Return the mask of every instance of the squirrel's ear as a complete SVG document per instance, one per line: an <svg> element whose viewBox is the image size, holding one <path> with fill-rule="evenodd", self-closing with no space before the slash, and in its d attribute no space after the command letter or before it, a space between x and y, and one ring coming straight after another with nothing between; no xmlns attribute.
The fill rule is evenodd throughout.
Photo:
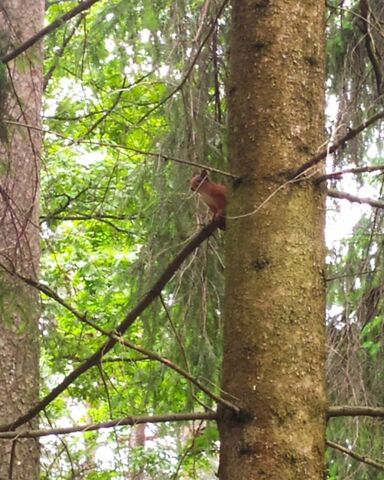
<svg viewBox="0 0 384 480"><path fill-rule="evenodd" d="M202 178L207 177L208 177L208 171L206 169L202 169L200 173L200 174Z"/></svg>

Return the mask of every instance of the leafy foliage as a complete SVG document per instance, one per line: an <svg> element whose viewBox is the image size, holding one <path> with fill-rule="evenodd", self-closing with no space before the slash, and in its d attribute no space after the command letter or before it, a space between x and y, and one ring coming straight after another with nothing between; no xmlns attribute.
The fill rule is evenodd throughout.
<svg viewBox="0 0 384 480"><path fill-rule="evenodd" d="M195 162L226 170L226 76L228 25L227 10L219 19L215 18L222 3L197 1L100 0L87 13L68 22L47 37L44 116L45 148L41 181L42 280L72 307L102 328L111 332L148 290L179 249L208 217L187 188ZM382 213L371 209L362 212L349 237L330 245L328 259L328 384L331 403L383 405L383 270ZM218 434L214 425L199 422L140 429L126 427L43 443L43 478L136 479L212 478L216 468ZM150 308L130 327L127 339L176 363L212 390L218 392L221 351L223 281L223 237L218 233L186 262ZM45 411L44 424L51 426L64 422L100 422L129 415L162 414L212 408L212 400L171 370L143 354L118 344L99 364L79 379ZM384 9L380 0L370 0L370 18L360 1L341 2L328 1L328 99L337 112L328 127L334 141L382 107L382 69L373 60L384 56L383 37ZM94 352L105 340L104 336L48 296L42 296L42 394L49 392L60 380ZM328 432L329 438L378 459L383 451L382 431L377 422L364 419L331 419ZM331 159L332 168L355 165L382 164L380 124L356 138ZM328 479L380 479L380 471L330 450L327 454ZM345 188L364 188L382 197L382 177L363 174L343 183ZM52 21L78 3L73 1L55 1L48 4L47 21ZM0 91L4 73L0 63Z"/></svg>
<svg viewBox="0 0 384 480"><path fill-rule="evenodd" d="M114 0L97 2L82 19L74 19L46 39L45 154L43 163L41 224L43 235L42 279L70 305L106 330L113 331L197 228L196 221L208 221L204 209L197 218L195 200L188 191L187 182L193 171L188 162L202 163L225 170L224 105L222 101L226 74L223 61L227 23L224 17L217 25L215 19L220 3L184 2ZM221 350L221 305L223 289L223 238L219 234L186 263L154 304L129 328L129 340L176 362L211 389L217 390ZM201 409L212 406L211 400L163 365L120 345L104 358L101 364L84 375L54 403L47 414L50 424L83 411L79 420L97 422L129 415L157 414ZM53 453L62 443L52 442L45 445L44 478L62 478L75 471L89 478L119 478L129 472L149 478L178 478L210 478L213 466L205 448L214 442L211 427L198 434L184 425L154 429L153 449L136 442L133 429L119 430L107 438L102 432L84 440L72 439L64 441L68 459L60 460ZM92 354L105 341L99 333L48 297L43 297L44 312L41 322L43 338L43 380L46 393L60 379ZM72 2L53 2L47 11L47 20L51 21L69 9ZM104 459L97 459L105 441L109 446ZM201 45L202 49L194 69L186 75ZM214 24L215 46L209 32Z"/></svg>
<svg viewBox="0 0 384 480"><path fill-rule="evenodd" d="M329 346L328 371L330 402L337 404L368 405L382 405L383 353L383 303L382 232L383 220L382 211L369 209L362 212L349 237L334 245L329 254L328 337ZM333 129L335 137L341 136L349 126L353 127L369 114L382 108L382 88L378 79L382 74L381 67L375 65L374 55L382 56L383 38L382 22L384 13L382 2L349 2L346 8L335 3L331 7L328 27L330 35L328 45L329 92L338 109ZM381 459L383 447L382 430L377 421L360 417L352 419L330 419L328 431L329 438L353 450L374 459ZM380 133L382 126L378 125L365 133L359 140L348 145L333 161L339 166L355 164L362 165L382 165ZM329 451L329 479L362 479L381 478L382 472L344 455ZM362 175L338 183L345 189L361 189L361 196L382 196L382 176Z"/></svg>

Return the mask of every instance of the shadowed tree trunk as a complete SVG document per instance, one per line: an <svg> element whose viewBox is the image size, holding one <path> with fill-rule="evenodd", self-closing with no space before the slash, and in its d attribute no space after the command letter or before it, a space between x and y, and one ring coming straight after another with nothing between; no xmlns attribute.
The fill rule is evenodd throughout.
<svg viewBox="0 0 384 480"><path fill-rule="evenodd" d="M8 274L4 270L36 278L38 273L39 251L38 210L38 195L41 140L40 132L17 125L13 122L39 127L41 122L42 64L42 46L38 45L6 65L1 65L0 108L0 259L1 266L0 285L0 424L8 423L24 413L37 401L39 384L38 307L38 297ZM43 27L44 5L43 0L1 0L0 5L0 52L3 56ZM39 479L39 446L35 439L0 442L0 479Z"/></svg>
<svg viewBox="0 0 384 480"><path fill-rule="evenodd" d="M223 388L230 399L243 409L239 419L222 410L219 425L221 436L221 450L219 474L221 480L255 479L294 480L319 480L324 478L325 411L326 407L324 360L325 341L324 330L325 291L324 280L324 194L312 181L322 167L307 172L308 179L301 178L299 182L289 182L293 171L310 158L323 143L324 121L324 2L312 0L241 0L233 2L232 35L230 58L231 73L229 88L229 131L231 172L241 177L235 184L229 212L227 239L227 280ZM243 214L249 214L237 219L232 218ZM262 207L255 211L267 199Z"/></svg>

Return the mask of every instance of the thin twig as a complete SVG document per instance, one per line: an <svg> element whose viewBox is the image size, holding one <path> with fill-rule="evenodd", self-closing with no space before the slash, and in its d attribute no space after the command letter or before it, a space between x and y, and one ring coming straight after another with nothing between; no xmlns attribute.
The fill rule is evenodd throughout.
<svg viewBox="0 0 384 480"><path fill-rule="evenodd" d="M54 53L55 61L44 76L43 85L43 91L44 93L52 76L59 62L59 60L64 54L66 48L75 34L81 22L83 21L84 15L80 15L76 22L73 26L68 35L64 37L63 42L61 46L58 51Z"/></svg>
<svg viewBox="0 0 384 480"><path fill-rule="evenodd" d="M212 24L209 30L201 43L198 48L184 76L178 85L156 105L142 116L136 124L139 125L149 116L160 107L164 104L178 92L182 89L184 85L187 81L197 61L204 46L207 42L214 31L217 22L224 10L229 0L224 0L215 18L212 22Z"/></svg>
<svg viewBox="0 0 384 480"><path fill-rule="evenodd" d="M337 171L327 174L322 175L316 178L315 181L316 184L332 179L339 179L343 175L351 173L353 174L364 173L369 172L380 171L384 170L384 165L370 165L370 166L350 168Z"/></svg>
<svg viewBox="0 0 384 480"><path fill-rule="evenodd" d="M0 61L5 64L12 60L25 51L31 47L45 36L60 27L69 20L78 14L88 9L99 0L86 0L81 3L65 14L56 19L56 20L47 26L42 29L24 42L18 47L12 51L5 55L0 58Z"/></svg>
<svg viewBox="0 0 384 480"><path fill-rule="evenodd" d="M61 435L75 433L80 433L97 430L125 426L133 426L145 423L160 423L182 421L209 420L216 420L218 415L214 412L197 412L193 413L174 413L166 415L142 416L130 416L115 420L97 423L92 423L69 427L35 430L29 430L21 432L17 431L0 432L0 438L4 439L25 438L31 438L55 435Z"/></svg>
<svg viewBox="0 0 384 480"><path fill-rule="evenodd" d="M367 204L375 208L384 208L384 201L374 199L367 197L359 197L346 192L340 191L335 189L329 188L327 191L327 195L334 198L343 199L355 203L363 204Z"/></svg>
<svg viewBox="0 0 384 480"><path fill-rule="evenodd" d="M239 219L255 215L257 213L281 190L291 184L302 181L307 179L309 177L305 177L301 174L300 174L293 178L292 178L281 184L266 197L255 209L251 211L246 213L233 216L226 215L226 219Z"/></svg>
<svg viewBox="0 0 384 480"><path fill-rule="evenodd" d="M169 360L153 352L138 346L126 340L120 336L114 335L116 334L111 334L110 337L119 341L119 343L147 356L152 359L157 361L167 366L178 373L185 378L217 403L231 410L236 413L240 413L240 408L234 404L218 396L206 387L198 380L194 377L188 372L180 367Z"/></svg>
<svg viewBox="0 0 384 480"><path fill-rule="evenodd" d="M384 109L368 119L357 127L348 131L348 133L338 140L338 141L326 148L325 148L311 158L295 171L290 174L290 178L294 178L303 173L310 168L316 165L328 155L333 153L336 151L348 141L352 139L357 136L357 135L380 119L384 118Z"/></svg>
<svg viewBox="0 0 384 480"><path fill-rule="evenodd" d="M341 452L348 455L354 459L381 470L384 470L384 463L379 462L365 455L362 455L358 454L352 450L351 450L331 441L327 440L326 443L328 446Z"/></svg>
<svg viewBox="0 0 384 480"><path fill-rule="evenodd" d="M167 305L166 304L162 294L161 293L159 297L167 318L174 334L184 361L185 366L187 369L189 373L190 371L188 360L186 353L184 344L182 339L174 323L171 315Z"/></svg>
<svg viewBox="0 0 384 480"><path fill-rule="evenodd" d="M47 286L38 282L33 279L25 277L17 273L13 273L17 278L53 299L73 314L76 318L114 341L144 355L148 358L159 362L175 371L194 385L217 403L222 405L238 413L240 409L232 403L220 397L206 387L189 372L183 369L176 364L154 352L145 349L126 340L120 335L114 332L110 332L99 326L97 322L82 314L64 300L54 291ZM6 266L2 265L3 269L12 274Z"/></svg>
<svg viewBox="0 0 384 480"><path fill-rule="evenodd" d="M178 163L188 165L202 169L235 179L238 178L234 174L200 163L177 158L161 152L147 151L136 148L114 143L85 140L77 140L57 132L32 125L11 120L2 120L6 124L15 125L26 128L57 136L57 137L70 142L72 144L77 144L94 145L99 147L116 148L127 151L129 151L144 155L152 156L163 159L165 161L169 160Z"/></svg>

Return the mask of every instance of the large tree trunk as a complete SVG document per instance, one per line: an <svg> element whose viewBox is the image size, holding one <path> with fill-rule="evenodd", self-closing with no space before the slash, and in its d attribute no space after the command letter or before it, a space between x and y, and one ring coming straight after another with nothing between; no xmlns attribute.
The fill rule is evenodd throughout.
<svg viewBox="0 0 384 480"><path fill-rule="evenodd" d="M290 174L310 157L323 142L324 122L324 2L316 0L238 0L233 2L233 14L229 95L230 119L229 123L231 172L241 177L235 184L228 221L227 246L227 277L223 388L230 399L243 409L239 419L222 410L219 425L221 435L220 480L258 479L293 480L319 480L324 478L325 413L326 409L324 362L325 339L324 332L325 289L324 282L324 194L312 182L315 171L307 172L309 179L281 186L290 179ZM249 214L236 220L230 216Z"/></svg>
<svg viewBox="0 0 384 480"><path fill-rule="evenodd" d="M38 310L38 296L5 271L15 272L27 277L37 278L39 255L38 200L41 136L39 131L23 127L14 123L41 127L42 70L42 48L40 44L4 67L2 78L7 77L6 83L1 82L0 93L0 424L8 423L25 413L38 399L39 377ZM0 0L0 55L6 54L43 27L44 0ZM13 441L0 440L0 479L39 479L39 446L35 439Z"/></svg>

